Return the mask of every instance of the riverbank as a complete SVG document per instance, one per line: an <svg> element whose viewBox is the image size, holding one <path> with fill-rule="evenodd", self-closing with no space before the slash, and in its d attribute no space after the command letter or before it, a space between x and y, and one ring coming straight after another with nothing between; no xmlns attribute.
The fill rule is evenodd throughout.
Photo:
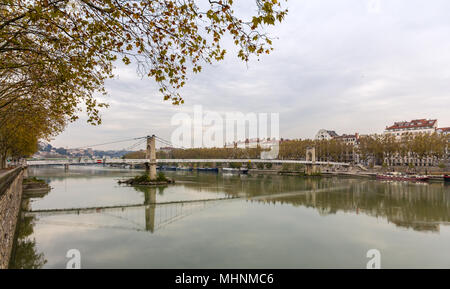
<svg viewBox="0 0 450 289"><path fill-rule="evenodd" d="M24 167L16 167L16 168L2 172L0 179L0 254L0 269L4 269L8 267L13 245L16 229L16 225L18 220L20 209L23 189L22 188L22 182L24 171Z"/></svg>
<svg viewBox="0 0 450 289"><path fill-rule="evenodd" d="M368 171L346 171L322 172L315 175L310 176L322 176L326 177L329 176L346 177L350 177L355 178L353 177L364 178L376 178L377 174L381 173L381 171L372 171L366 170ZM303 177L311 177L300 171L288 171L278 170L250 169L247 173L255 175L260 174L292 176ZM431 174L426 176L428 176L430 182L444 182L444 177L443 179L444 174Z"/></svg>
<svg viewBox="0 0 450 289"><path fill-rule="evenodd" d="M287 171L279 170L249 169L248 172L250 174L269 174L276 175L297 176L302 176L307 177L311 175L307 175L302 171ZM376 172L348 172L338 171L336 172L321 172L311 176L348 176L369 177L374 177L376 176Z"/></svg>

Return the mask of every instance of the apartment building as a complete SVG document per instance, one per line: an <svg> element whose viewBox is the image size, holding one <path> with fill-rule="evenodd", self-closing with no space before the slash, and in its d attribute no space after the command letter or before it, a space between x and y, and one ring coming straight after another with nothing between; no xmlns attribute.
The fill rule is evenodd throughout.
<svg viewBox="0 0 450 289"><path fill-rule="evenodd" d="M384 134L390 134L395 136L399 138L406 135L411 135L422 133L432 133L436 132L437 128L437 119L414 119L416 120L396 122L393 125L385 127Z"/></svg>

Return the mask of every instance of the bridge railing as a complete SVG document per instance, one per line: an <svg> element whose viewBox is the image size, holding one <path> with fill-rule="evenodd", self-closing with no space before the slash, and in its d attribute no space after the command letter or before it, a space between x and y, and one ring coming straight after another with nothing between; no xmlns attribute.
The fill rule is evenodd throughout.
<svg viewBox="0 0 450 289"><path fill-rule="evenodd" d="M161 164L168 163L229 163L233 162L244 163L262 163L285 164L297 164L320 165L330 165L349 166L349 163L337 162L330 162L316 161L316 162L301 160L281 160L249 159L156 159L157 163ZM98 163L97 160L69 159L64 160L28 160L27 164L32 166L35 165L53 165L76 164L93 164ZM139 164L146 163L150 160L146 159L104 159L101 163L110 164Z"/></svg>
<svg viewBox="0 0 450 289"><path fill-rule="evenodd" d="M303 160L289 160L269 159L271 160L263 159L157 159L157 163L206 163L210 162L227 163L235 162L240 163L266 163L283 164L287 163L288 164L305 164L326 165L330 164L335 165L349 166L349 163L337 162L327 162L317 161L315 162ZM139 160L142 161L144 160Z"/></svg>

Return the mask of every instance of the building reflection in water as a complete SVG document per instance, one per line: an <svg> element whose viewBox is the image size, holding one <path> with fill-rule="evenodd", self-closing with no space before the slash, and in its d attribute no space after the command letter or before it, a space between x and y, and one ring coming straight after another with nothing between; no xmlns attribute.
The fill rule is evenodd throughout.
<svg viewBox="0 0 450 289"><path fill-rule="evenodd" d="M320 214L324 216L340 212L352 212L358 214L364 214L375 217L381 217L398 226L412 229L418 231L424 231L439 232L441 224L448 225L450 221L450 194L449 187L439 183L429 184L390 182L392 183L373 181L347 180L348 187L344 189L330 190L319 190L320 185L312 185L312 191L279 198L269 198L257 201L278 204L287 204L317 209Z"/></svg>
<svg viewBox="0 0 450 289"><path fill-rule="evenodd" d="M217 191L224 191L231 196L243 196L251 201L274 204L300 206L316 209L322 216L344 212L369 215L369 216L386 218L390 222L400 227L408 228L418 231L440 232L440 225L450 225L450 185L443 183L425 183L387 182L365 179L319 178L303 178L283 177L268 175L261 175L256 177L238 178L223 178L216 182ZM184 184L192 189L202 190L201 185L188 183ZM210 191L211 186L207 186Z"/></svg>

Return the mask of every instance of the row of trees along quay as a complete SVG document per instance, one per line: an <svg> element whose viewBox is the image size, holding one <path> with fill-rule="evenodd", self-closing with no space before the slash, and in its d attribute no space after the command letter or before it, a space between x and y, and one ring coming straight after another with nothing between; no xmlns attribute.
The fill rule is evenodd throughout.
<svg viewBox="0 0 450 289"><path fill-rule="evenodd" d="M285 160L300 160L305 158L307 147L315 147L316 151L316 157L318 161L343 162L359 162L371 165L388 165L387 160L393 157L412 157L420 160L424 158L433 158L437 160L442 160L446 158L448 153L448 145L450 142L450 136L436 133L431 134L423 133L424 134L406 135L400 138L390 135L379 135L361 136L357 144L349 144L339 139L323 140L312 140L308 139L302 140L281 140L279 146L279 151L278 158ZM260 146L255 148L203 148L181 149L174 149L169 152L165 151L157 151L157 159L259 159L262 149ZM123 158L137 159L141 159L145 158L145 151L139 151L126 154Z"/></svg>
<svg viewBox="0 0 450 289"><path fill-rule="evenodd" d="M100 110L109 106L103 100L107 92L104 86L105 80L114 77L114 62L121 61L127 65L132 63L137 66L137 77L147 76L159 84L159 92L162 98L176 105L185 102L178 90L184 86L190 74L202 72L202 67L223 60L227 51L223 47L224 38L231 39L237 49L233 54L246 63L253 56L257 58L272 51L272 38L264 32L267 27L283 21L288 11L276 0L254 0L254 7L249 11L240 11L239 15L251 13L256 14L245 19L237 15L234 0L207 1L189 0L144 0L140 1L114 0L1 0L0 5L0 168L4 168L7 158L18 159L33 154L37 149L37 140L42 139L48 140L63 131L67 124L78 119L81 112L85 112L89 123L96 125L101 123Z"/></svg>
<svg viewBox="0 0 450 289"><path fill-rule="evenodd" d="M410 157L418 159L428 158L430 157L439 160L446 158L448 153L448 145L450 142L450 136L436 133L430 134L425 133L421 134L413 134L405 135L400 138L390 135L373 135L361 136L356 144L350 144L338 139L324 140L294 140L284 141L280 143L279 159L299 159L304 158L307 146L311 146L316 148L316 158L320 161L349 162L359 162L367 164L379 165L383 165L387 159L394 158Z"/></svg>

